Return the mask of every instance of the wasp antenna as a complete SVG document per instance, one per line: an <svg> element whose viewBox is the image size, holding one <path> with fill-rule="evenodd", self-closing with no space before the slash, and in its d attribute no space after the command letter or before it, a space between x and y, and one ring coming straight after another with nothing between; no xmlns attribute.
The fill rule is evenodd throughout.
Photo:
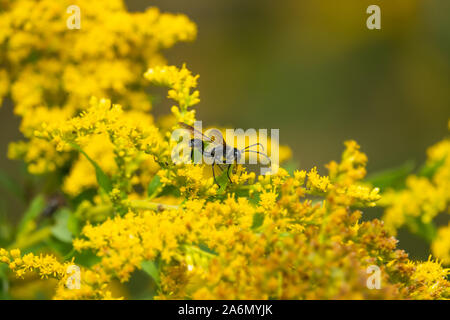
<svg viewBox="0 0 450 320"><path fill-rule="evenodd" d="M270 157L267 157L269 156L263 153L258 151L248 150L244 150L244 152L246 152L255 153L263 156L267 158L271 164L271 161Z"/></svg>
<svg viewBox="0 0 450 320"><path fill-rule="evenodd" d="M260 145L264 152L264 147L261 143L257 142L259 143L256 143L252 145L248 146L241 150L243 151L255 146Z"/></svg>

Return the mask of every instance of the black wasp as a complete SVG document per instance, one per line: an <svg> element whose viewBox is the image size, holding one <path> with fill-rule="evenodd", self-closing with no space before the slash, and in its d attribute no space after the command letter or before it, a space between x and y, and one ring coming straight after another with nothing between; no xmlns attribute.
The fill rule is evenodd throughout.
<svg viewBox="0 0 450 320"><path fill-rule="evenodd" d="M229 174L231 165L240 161L245 152L259 154L267 158L271 162L270 158L265 154L261 152L249 149L258 145L264 150L263 145L259 142L244 148L240 150L234 147L227 145L220 131L216 129L211 130L211 137L208 136L197 130L191 126L184 123L179 123L182 128L189 130L194 137L190 140L189 145L191 149L191 160L194 156L194 150L198 150L204 157L212 159L212 171L214 182L218 185L215 174L214 166L217 165L223 171L221 164L228 164L227 171L227 176L230 182L232 182Z"/></svg>

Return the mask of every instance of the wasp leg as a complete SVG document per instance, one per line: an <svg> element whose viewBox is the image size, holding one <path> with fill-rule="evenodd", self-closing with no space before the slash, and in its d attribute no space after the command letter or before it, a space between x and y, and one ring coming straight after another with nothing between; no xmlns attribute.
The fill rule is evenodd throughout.
<svg viewBox="0 0 450 320"><path fill-rule="evenodd" d="M232 181L229 174L230 170L232 164L229 164L227 170L227 176L231 184L232 184Z"/></svg>
<svg viewBox="0 0 450 320"><path fill-rule="evenodd" d="M212 167L212 172L215 185L216 183L219 188L220 188L220 186L217 181L215 175L214 167L215 163L213 160Z"/></svg>

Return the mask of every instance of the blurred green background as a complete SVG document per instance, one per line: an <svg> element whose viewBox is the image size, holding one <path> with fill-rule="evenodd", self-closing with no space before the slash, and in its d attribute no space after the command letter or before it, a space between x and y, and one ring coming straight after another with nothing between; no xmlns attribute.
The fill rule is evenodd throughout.
<svg viewBox="0 0 450 320"><path fill-rule="evenodd" d="M197 0L128 0L127 4L130 11L138 11L150 6L157 6L163 11L184 13L198 25L198 37L194 43L180 44L165 53L170 64L180 65L185 62L190 70L201 75L199 82L201 101L197 108L197 118L204 121L204 125L219 125L232 128L280 128L280 143L289 145L299 167L308 169L316 165L321 173L325 172L323 165L333 159L339 159L344 140L351 139L358 141L369 158L368 173L397 166L410 159L419 164L424 160L426 148L442 138L447 132L447 120L450 116L450 0L426 0L343 0L339 1L323 0L229 0L225 1ZM7 143L20 138L19 120L12 115L11 104L7 101L0 111L1 136L0 141L0 167L13 175L22 169L20 164L6 159ZM401 246L411 252L413 256L426 257L428 246L415 239L400 234ZM381 30L368 30L366 26L366 8L374 3L381 7ZM154 107L156 114L167 113L168 102L164 101ZM3 195L2 201L9 201L7 195ZM23 209L16 205L17 213Z"/></svg>
<svg viewBox="0 0 450 320"><path fill-rule="evenodd" d="M370 171L398 165L409 159L424 160L426 148L444 136L447 131L447 119L450 114L450 1L401 0L379 1L348 0L338 1L321 0L197 1L168 0L150 1L129 1L129 10L139 10L152 4L165 11L186 13L198 26L198 38L193 44L180 44L166 53L170 63L180 65L185 62L193 72L200 74L201 103L197 107L198 117L209 125L218 124L231 127L254 128L280 128L280 142L290 145L301 167L319 166L340 156L343 141L351 138L357 140L368 155ZM381 8L382 30L368 30L366 26L366 8L371 4L379 4Z"/></svg>

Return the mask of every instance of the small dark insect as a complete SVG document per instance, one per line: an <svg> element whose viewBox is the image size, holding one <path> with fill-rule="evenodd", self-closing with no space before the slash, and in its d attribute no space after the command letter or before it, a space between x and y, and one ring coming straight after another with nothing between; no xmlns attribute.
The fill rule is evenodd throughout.
<svg viewBox="0 0 450 320"><path fill-rule="evenodd" d="M59 194L54 194L47 198L47 203L46 207L42 210L40 215L40 219L43 219L52 217L55 212L59 209L66 204L66 202L63 196Z"/></svg>
<svg viewBox="0 0 450 320"><path fill-rule="evenodd" d="M190 141L189 145L191 149L191 159L194 155L194 150L198 150L205 157L213 159L212 166L212 171L214 182L218 185L215 174L214 166L216 165L223 171L221 164L228 164L227 171L227 176L231 184L232 182L229 173L232 164L239 162L243 154L247 152L259 154L267 158L270 163L271 159L267 155L261 152L249 149L259 145L264 150L262 143L256 143L240 150L234 147L227 145L219 130L212 130L213 134L210 137L202 133L191 126L184 123L179 123L180 126L190 131L195 136Z"/></svg>

